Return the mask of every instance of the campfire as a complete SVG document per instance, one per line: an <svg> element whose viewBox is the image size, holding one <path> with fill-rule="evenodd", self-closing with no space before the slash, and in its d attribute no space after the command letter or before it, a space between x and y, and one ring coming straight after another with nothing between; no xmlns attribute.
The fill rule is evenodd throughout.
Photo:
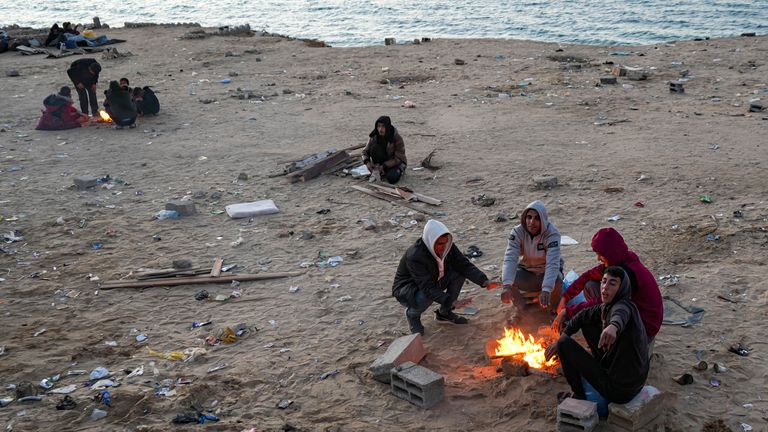
<svg viewBox="0 0 768 432"><path fill-rule="evenodd" d="M532 334L527 335L519 329L513 328L505 328L503 337L497 340L489 340L486 345L486 352L492 364L499 365L506 374L521 375L526 375L529 370L551 373L558 363L554 358L549 361L545 361L545 351L547 344L545 339L536 340ZM515 369L515 373L509 373L510 368Z"/></svg>
<svg viewBox="0 0 768 432"><path fill-rule="evenodd" d="M101 119L100 121L107 123L108 122L112 122L112 120L109 114L104 110L100 110L99 112Z"/></svg>

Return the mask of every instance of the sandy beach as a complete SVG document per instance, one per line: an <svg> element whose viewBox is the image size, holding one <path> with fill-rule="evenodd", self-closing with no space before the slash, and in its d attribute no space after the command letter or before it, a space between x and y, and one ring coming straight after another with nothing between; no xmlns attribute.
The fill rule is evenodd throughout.
<svg viewBox="0 0 768 432"><path fill-rule="evenodd" d="M79 55L56 59L0 53L0 230L24 238L0 245L0 347L0 383L4 387L63 374L53 389L76 383L75 410L56 410L62 395L48 394L39 402L15 402L0 410L0 419L14 431L331 430L416 430L535 431L556 430L556 394L569 388L563 377L505 377L486 363L484 342L500 337L513 306L501 304L498 294L467 283L462 297L472 296L479 311L466 326L440 326L425 314L427 358L421 364L446 377L445 401L426 411L390 394L389 387L372 379L366 368L393 340L409 332L403 309L391 295L391 285L400 255L420 236L424 223L410 210L363 194L350 188L365 181L332 175L294 184L277 175L287 162L312 153L364 144L377 116L388 114L404 139L410 167L401 183L444 202L436 210L462 250L476 244L484 253L474 264L497 279L508 235L526 204L540 198L560 231L580 242L562 249L566 270L584 271L598 263L589 242L599 227L614 226L658 279L664 296L706 310L701 322L689 327L665 325L657 336L648 383L667 393L666 431L697 431L719 419L733 431L768 431L768 346L762 326L768 299L763 281L768 240L768 111L749 113L750 103L768 104L768 37L745 37L628 47L584 46L509 40L433 40L427 43L357 48L320 48L287 38L218 36L182 40L189 27L97 30L126 42L113 46L134 55L110 60L94 54L103 67L97 92L101 103L109 81L129 77L132 86L152 86L161 101L161 115L139 119L137 129L116 130L103 123L66 131L35 131L44 98L69 82L65 70ZM241 273L305 271L297 277L254 282L102 290L100 284L187 259L197 267L210 267L217 256ZM106 419L90 420L98 391L82 386L89 376L66 376L67 371L101 368L109 369L117 382ZM280 211L276 214L232 221L223 211L226 205L272 198ZM648 80L595 85L618 64L646 69ZM152 219L168 202L185 198L194 201L198 214L174 220ZM170 422L196 403L221 418L203 426L174 425ZM208 346L204 340L219 329L243 323L250 330L237 343ZM73 187L74 176L112 176L108 186L79 191ZM168 361L149 354L195 349L190 361ZM302 263L337 255L344 261L336 267L302 267ZM558 176L557 188L538 189L531 177L543 174ZM433 149L439 170L412 170ZM699 360L726 365L725 373L692 369ZM685 75L684 94L670 93L668 83ZM480 193L497 199L489 208L471 204ZM671 377L691 372L694 383L681 387ZM735 342L750 348L743 358L727 350ZM212 299L237 289L242 297L221 302ZM190 330L192 321L213 321L209 326ZM201 288L211 293L211 300L194 299ZM142 366L144 374L130 378L124 373ZM364 230L362 219L375 221L376 230ZM293 401L286 409L276 407L280 400ZM172 395L155 395L164 386ZM494 221L502 211L510 220Z"/></svg>

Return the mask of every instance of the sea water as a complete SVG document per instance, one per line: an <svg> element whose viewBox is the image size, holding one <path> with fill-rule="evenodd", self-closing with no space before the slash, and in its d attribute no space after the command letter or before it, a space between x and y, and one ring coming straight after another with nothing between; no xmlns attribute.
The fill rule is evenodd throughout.
<svg viewBox="0 0 768 432"><path fill-rule="evenodd" d="M768 0L739 1L719 0L570 0L539 1L533 0L321 0L217 0L208 2L131 0L98 2L81 0L71 0L64 2L41 2L3 1L0 10L0 25L15 24L37 27L48 27L55 22L91 22L94 15L114 27L122 27L124 22L196 22L206 26L250 24L252 28L296 37L320 39L336 47L382 44L384 37L394 37L400 42L422 37L439 38L512 38L567 43L596 44L647 44L696 38L737 36L745 32L768 33Z"/></svg>

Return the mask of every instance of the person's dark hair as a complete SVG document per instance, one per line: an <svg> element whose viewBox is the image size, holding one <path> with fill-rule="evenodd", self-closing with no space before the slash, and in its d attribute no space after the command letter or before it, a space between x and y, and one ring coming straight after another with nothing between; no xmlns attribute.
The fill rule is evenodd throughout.
<svg viewBox="0 0 768 432"><path fill-rule="evenodd" d="M621 267L617 266L612 266L605 269L604 274L607 274L611 276L619 278L620 281L624 281L623 280L625 273L625 272Z"/></svg>
<svg viewBox="0 0 768 432"><path fill-rule="evenodd" d="M70 87L66 86L60 87L59 94L66 97L71 97L71 91Z"/></svg>
<svg viewBox="0 0 768 432"><path fill-rule="evenodd" d="M377 129L379 123L385 125L387 132L385 138L387 142L394 142L395 134L395 128L392 124L390 116L381 116L376 120L373 131L368 135L371 137L377 137L378 133Z"/></svg>
<svg viewBox="0 0 768 432"><path fill-rule="evenodd" d="M97 74L98 74L101 72L102 68L100 64L98 63L92 63L89 67L89 69L92 73Z"/></svg>
<svg viewBox="0 0 768 432"><path fill-rule="evenodd" d="M126 78L120 78L119 82L125 81L125 85L130 85L130 83L128 79Z"/></svg>

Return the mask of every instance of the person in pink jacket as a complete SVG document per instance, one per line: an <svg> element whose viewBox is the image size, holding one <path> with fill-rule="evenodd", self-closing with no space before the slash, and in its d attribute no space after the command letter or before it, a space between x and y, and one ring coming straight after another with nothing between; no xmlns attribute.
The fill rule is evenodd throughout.
<svg viewBox="0 0 768 432"><path fill-rule="evenodd" d="M612 266L618 266L625 270L629 277L631 285L631 297L638 310L646 331L649 343L653 341L661 326L664 314L662 297L655 277L642 263L634 252L629 249L620 233L612 228L602 228L592 238L592 249L597 255L600 264L581 274L568 288L564 293L558 307L558 315L553 324L554 327L560 327L579 312L584 309L600 303L599 283L606 268ZM587 301L566 307L567 302L579 295L583 290Z"/></svg>

